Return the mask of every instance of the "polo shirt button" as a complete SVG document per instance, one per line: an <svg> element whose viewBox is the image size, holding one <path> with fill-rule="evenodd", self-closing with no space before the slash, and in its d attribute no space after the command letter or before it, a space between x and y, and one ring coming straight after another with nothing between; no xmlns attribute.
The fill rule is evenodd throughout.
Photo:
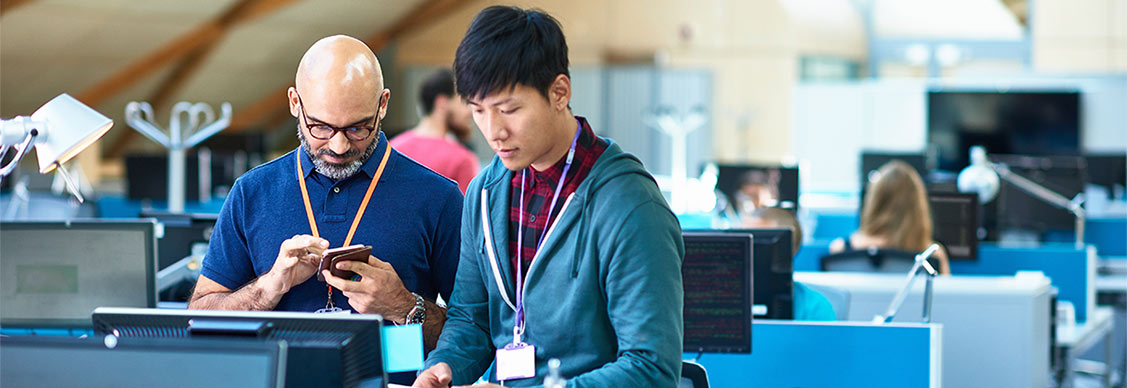
<svg viewBox="0 0 1127 388"><path fill-rule="evenodd" d="M536 220L536 215L531 215L530 220L530 222L535 222Z"/></svg>
<svg viewBox="0 0 1127 388"><path fill-rule="evenodd" d="M338 187L334 187L333 190L334 193L338 193L340 192L340 188Z"/></svg>

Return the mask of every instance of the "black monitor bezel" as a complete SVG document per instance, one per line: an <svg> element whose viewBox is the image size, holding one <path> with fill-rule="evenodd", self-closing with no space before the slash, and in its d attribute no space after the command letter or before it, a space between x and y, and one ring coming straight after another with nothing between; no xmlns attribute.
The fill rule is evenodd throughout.
<svg viewBox="0 0 1127 388"><path fill-rule="evenodd" d="M752 353L753 341L752 327L754 319L752 308L754 301L754 238L750 234L743 235L718 231L685 231L682 235L688 245L688 238L702 238L712 240L721 240L725 242L735 241L745 243L747 249L750 253L746 261L748 272L747 287L743 296L749 302L743 306L743 315L747 317L746 324L743 331L748 343L728 346L691 344L687 337L683 336L683 347L685 352L716 353L737 353L748 354Z"/></svg>
<svg viewBox="0 0 1127 388"><path fill-rule="evenodd" d="M936 213L932 205L933 198L938 197L957 198L968 201L972 204L973 220L969 220L972 224L970 229L974 234L970 240L970 250L971 254L967 256L956 255L952 254L948 244L943 241L935 240L935 242L942 244L945 248L949 260L974 262L978 260L980 240L978 233L978 229L981 223L980 205L978 199L978 195L974 193L966 193L935 191L936 192L929 191L928 195L929 211L931 212L933 227L933 240L939 228L935 225Z"/></svg>
<svg viewBox="0 0 1127 388"><path fill-rule="evenodd" d="M283 387L285 380L287 345L285 341L240 340L203 338L113 338L113 350L133 350L142 351L150 349L171 350L178 353L195 352L206 354L217 352L247 354L266 354L273 369L268 386ZM0 343L6 346L23 346L59 348L66 350L79 348L86 349L103 349L111 351L106 344L107 340L100 336L79 338L60 336L1 336Z"/></svg>
<svg viewBox="0 0 1127 388"><path fill-rule="evenodd" d="M156 237L156 221L152 219L115 219L111 220L95 219L76 219L78 220L58 221L35 220L31 221L6 221L0 222L0 231L18 228L22 230L58 230L60 225L67 230L78 229L103 230L109 228L137 229L145 233L145 250L149 257L145 260L146 286L146 308L156 307L157 301L156 276L156 262L158 255ZM37 319L9 318L0 316L0 327L7 328L86 329L92 328L91 322L88 318L64 319Z"/></svg>

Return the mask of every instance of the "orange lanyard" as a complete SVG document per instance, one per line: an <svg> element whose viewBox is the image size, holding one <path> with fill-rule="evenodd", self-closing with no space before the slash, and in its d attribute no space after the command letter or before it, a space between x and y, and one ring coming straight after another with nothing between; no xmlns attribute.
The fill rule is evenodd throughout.
<svg viewBox="0 0 1127 388"><path fill-rule="evenodd" d="M391 148L390 145L385 145L385 152L378 168L374 175L365 195L362 201L344 242L342 246L346 247L349 246L376 186L383 172L389 157ZM311 205L307 189L305 182L303 169L300 162L300 151L296 154L298 179L305 208L310 226L314 237L320 237L315 218Z"/></svg>

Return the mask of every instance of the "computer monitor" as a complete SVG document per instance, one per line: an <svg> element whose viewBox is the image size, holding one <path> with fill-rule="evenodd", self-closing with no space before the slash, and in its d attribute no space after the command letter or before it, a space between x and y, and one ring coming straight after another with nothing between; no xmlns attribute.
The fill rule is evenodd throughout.
<svg viewBox="0 0 1127 388"><path fill-rule="evenodd" d="M760 205L785 208L794 212L798 208L799 192L799 169L794 167L742 164L717 164L717 182L716 189L720 190L727 198L730 204L738 211L743 211L745 206L740 204L749 199L753 195L764 197L773 196L773 201L769 200ZM745 189L741 195L741 186Z"/></svg>
<svg viewBox="0 0 1127 388"><path fill-rule="evenodd" d="M993 215L995 219L986 218L988 229L991 225L999 231L1012 230L1022 230L1040 233L1053 230L1073 230L1075 226L1075 218L1072 213L1045 202L1012 184L1003 180L994 204L996 211ZM1005 164L1013 172L1069 199L1084 191L1084 186L1087 179L1087 167L1085 158L1077 156L1042 156L989 154L989 158L992 162ZM989 206L985 214L991 215Z"/></svg>
<svg viewBox="0 0 1127 388"><path fill-rule="evenodd" d="M155 220L75 220L60 221L0 222L0 310L0 326L40 328L90 328L90 313L98 306L156 307L155 279L156 241L154 236Z"/></svg>
<svg viewBox="0 0 1127 388"><path fill-rule="evenodd" d="M1107 189L1109 195L1114 196L1117 187L1121 190L1127 189L1127 154L1089 154L1084 156L1088 168L1087 173L1088 178L1087 183L1102 186Z"/></svg>
<svg viewBox="0 0 1127 388"><path fill-rule="evenodd" d="M0 342L0 386L21 387L43 386L58 387L215 387L221 386L274 388L284 386L286 346L285 341L227 340L188 338L120 338L105 339L101 336L82 338L46 336L2 336Z"/></svg>
<svg viewBox="0 0 1127 388"><path fill-rule="evenodd" d="M1080 154L1081 94L1075 90L1011 90L1007 91L985 90L947 90L930 90L927 96L928 144L936 146L939 169L952 172L959 172L969 164L969 148L976 145L985 146L988 152L1000 154L1049 155L1076 155Z"/></svg>
<svg viewBox="0 0 1127 388"><path fill-rule="evenodd" d="M100 307L93 312L91 318L96 332L126 338L140 337L153 338L192 338L239 337L286 341L288 349L285 386L355 386L360 383L384 386L388 380L383 362L381 337L382 317L372 314L321 314L297 312L189 310L174 310Z"/></svg>
<svg viewBox="0 0 1127 388"><path fill-rule="evenodd" d="M685 232L684 236L685 256L682 266L684 294L684 352L750 353L752 348L752 314L753 294L752 284L753 270L752 259L753 241L751 235L711 232Z"/></svg>
<svg viewBox="0 0 1127 388"><path fill-rule="evenodd" d="M200 245L206 247L210 240L218 215L214 214L190 213L172 213L164 211L150 211L144 210L139 214L143 218L154 218L161 224L163 233L158 236L158 262L157 270L164 269L191 254L193 246Z"/></svg>
<svg viewBox="0 0 1127 388"><path fill-rule="evenodd" d="M977 260L979 239L978 232L980 221L978 217L978 201L977 194L942 192L929 192L928 196L933 224L933 239L944 246L950 260Z"/></svg>
<svg viewBox="0 0 1127 388"><path fill-rule="evenodd" d="M751 234L754 238L754 257L753 276L754 294L753 315L757 318L789 320L793 318L793 231L788 229L748 228L746 229L728 229L715 231L736 234Z"/></svg>
<svg viewBox="0 0 1127 388"><path fill-rule="evenodd" d="M863 151L861 156L859 176L861 181L861 188L866 187L871 173L877 170L885 164L893 160L899 160L914 168L921 178L926 180L930 171L926 156L922 153L891 152Z"/></svg>

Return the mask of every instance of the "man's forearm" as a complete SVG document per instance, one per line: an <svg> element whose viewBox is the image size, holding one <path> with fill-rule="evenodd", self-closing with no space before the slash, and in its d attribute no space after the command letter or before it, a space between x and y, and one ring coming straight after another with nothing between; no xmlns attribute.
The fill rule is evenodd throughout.
<svg viewBox="0 0 1127 388"><path fill-rule="evenodd" d="M263 275L234 291L228 292L215 292L204 295L198 295L194 293L189 305L189 309L236 310L269 311L276 307L284 293L280 292L273 292L266 287L266 282L263 278L269 275Z"/></svg>

